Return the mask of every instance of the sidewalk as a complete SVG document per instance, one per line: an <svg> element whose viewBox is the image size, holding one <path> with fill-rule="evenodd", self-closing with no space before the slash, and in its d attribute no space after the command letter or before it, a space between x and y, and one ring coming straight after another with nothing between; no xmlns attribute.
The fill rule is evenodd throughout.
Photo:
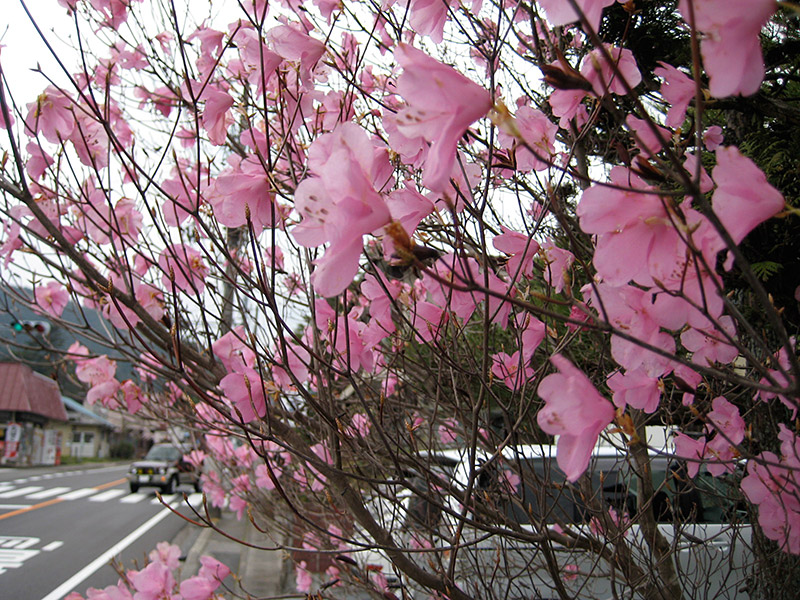
<svg viewBox="0 0 800 600"><path fill-rule="evenodd" d="M293 567L284 552L276 550L262 550L243 545L210 528L200 528L188 523L171 542L181 548L184 559L182 571L185 578L196 574L201 566L199 558L204 555L209 555L228 566L240 581L236 582L233 577L226 578L224 585L241 595L249 594L253 599L274 597L294 592ZM267 547L274 547L275 543L265 534L259 532L249 521L246 516L240 521L236 519L235 513L224 509L219 517L212 520L216 528L235 538L256 546Z"/></svg>

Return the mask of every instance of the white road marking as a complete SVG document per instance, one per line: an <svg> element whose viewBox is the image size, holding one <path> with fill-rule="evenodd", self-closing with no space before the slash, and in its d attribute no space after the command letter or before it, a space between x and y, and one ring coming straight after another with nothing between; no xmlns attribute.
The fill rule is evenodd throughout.
<svg viewBox="0 0 800 600"><path fill-rule="evenodd" d="M14 489L15 486L7 484L0 484L0 492L3 492L9 490Z"/></svg>
<svg viewBox="0 0 800 600"><path fill-rule="evenodd" d="M0 549L0 574L5 573L7 569L20 567L24 561L36 556L41 551L37 550Z"/></svg>
<svg viewBox="0 0 800 600"><path fill-rule="evenodd" d="M41 486L30 486L21 488L1 493L0 494L0 498L9 498L21 496L40 491L44 488Z"/></svg>
<svg viewBox="0 0 800 600"><path fill-rule="evenodd" d="M110 489L90 497L89 500L95 502L104 502L125 494L127 490L121 489Z"/></svg>
<svg viewBox="0 0 800 600"><path fill-rule="evenodd" d="M172 513L169 509L165 508L157 514L94 560L42 599L43 600L60 600L99 569L105 566L112 557L120 553L165 518Z"/></svg>
<svg viewBox="0 0 800 600"><path fill-rule="evenodd" d="M49 552L57 549L62 546L64 542L62 541L54 541L41 548L42 551Z"/></svg>
<svg viewBox="0 0 800 600"><path fill-rule="evenodd" d="M35 537L21 536L0 536L0 548L8 548L25 549L38 543L40 539Z"/></svg>
<svg viewBox="0 0 800 600"><path fill-rule="evenodd" d="M21 478L11 481L11 483L24 483L28 481L28 479L26 478Z"/></svg>
<svg viewBox="0 0 800 600"><path fill-rule="evenodd" d="M175 500L183 497L176 494L166 496L162 495L162 499L164 503L168 504L172 504ZM157 504L162 504L162 501L159 501L158 497L156 497L149 503L159 505Z"/></svg>
<svg viewBox="0 0 800 600"><path fill-rule="evenodd" d="M0 504L0 510L13 510L25 508L27 508L31 505L25 504Z"/></svg>
<svg viewBox="0 0 800 600"><path fill-rule="evenodd" d="M127 503L131 504L139 502L150 496L147 494L136 492L138 493L133 493L120 499L120 503Z"/></svg>
<svg viewBox="0 0 800 600"><path fill-rule="evenodd" d="M70 491L71 488L67 487L56 487L47 489L31 494L27 495L26 498L33 499L42 499L62 494L66 492Z"/></svg>
<svg viewBox="0 0 800 600"><path fill-rule="evenodd" d="M68 493L59 496L60 499L65 500L72 500L81 498L87 496L92 495L98 491L94 488L80 488Z"/></svg>
<svg viewBox="0 0 800 600"><path fill-rule="evenodd" d="M37 481L43 478L41 477L43 476L33 476L29 478L29 481Z"/></svg>

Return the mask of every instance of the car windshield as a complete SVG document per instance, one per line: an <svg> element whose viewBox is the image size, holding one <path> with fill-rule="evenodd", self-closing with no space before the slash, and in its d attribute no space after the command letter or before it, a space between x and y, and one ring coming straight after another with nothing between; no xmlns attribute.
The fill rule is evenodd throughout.
<svg viewBox="0 0 800 600"><path fill-rule="evenodd" d="M181 459L182 453L178 448L170 446L157 445L152 447L148 452L144 459L149 460L174 461Z"/></svg>
<svg viewBox="0 0 800 600"><path fill-rule="evenodd" d="M550 522L580 523L588 521L590 517L586 499L578 487L565 485L566 478L553 459L523 459L517 461L517 474L519 478L514 485L514 493L510 494L495 470L484 471L478 481L478 488L500 501L508 518L517 523L530 523L532 517ZM747 513L730 498L736 498L730 488L732 481L727 477L712 477L703 471L693 479L688 477L685 463L673 458L656 458L651 463L655 493L653 504L656 520L663 523L672 521L703 523L746 522ZM634 516L637 512L637 481L631 465L617 458L599 457L593 460L590 468L592 487L598 496L602 494L602 503L614 509L619 514Z"/></svg>

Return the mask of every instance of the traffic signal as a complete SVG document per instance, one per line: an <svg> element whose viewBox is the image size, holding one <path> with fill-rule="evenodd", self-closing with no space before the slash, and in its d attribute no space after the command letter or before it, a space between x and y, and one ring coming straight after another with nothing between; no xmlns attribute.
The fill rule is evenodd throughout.
<svg viewBox="0 0 800 600"><path fill-rule="evenodd" d="M20 332L25 331L34 334L47 335L51 332L51 327L50 323L43 321L27 321L13 322L10 327L16 332Z"/></svg>

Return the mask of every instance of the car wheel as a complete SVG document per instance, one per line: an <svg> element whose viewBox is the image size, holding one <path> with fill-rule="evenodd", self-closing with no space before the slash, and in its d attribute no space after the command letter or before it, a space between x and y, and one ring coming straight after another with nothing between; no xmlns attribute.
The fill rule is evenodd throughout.
<svg viewBox="0 0 800 600"><path fill-rule="evenodd" d="M176 479L173 475L168 481L162 488L162 495L169 495L174 494L176 485Z"/></svg>
<svg viewBox="0 0 800 600"><path fill-rule="evenodd" d="M129 487L131 493L135 493L138 491L139 487L139 485L137 484L131 483L130 482Z"/></svg>

